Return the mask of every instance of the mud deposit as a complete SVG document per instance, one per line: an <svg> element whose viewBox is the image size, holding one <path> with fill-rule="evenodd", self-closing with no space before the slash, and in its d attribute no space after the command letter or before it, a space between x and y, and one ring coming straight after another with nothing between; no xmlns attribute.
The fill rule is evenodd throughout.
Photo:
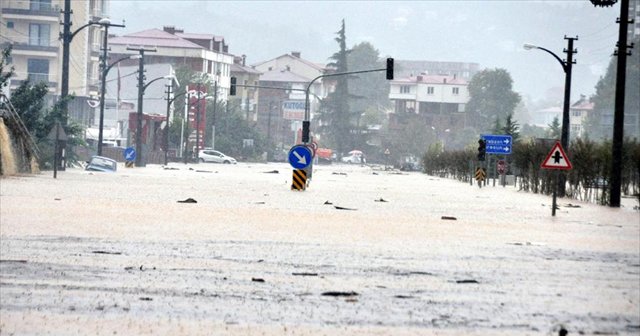
<svg viewBox="0 0 640 336"><path fill-rule="evenodd" d="M0 248L0 334L91 334L278 335L283 334L434 335L556 335L562 325L572 334L637 335L640 331L640 258L637 213L626 209L613 221L588 215L600 207L584 203L581 208L562 211L565 223L532 214L543 198L502 190L524 205L517 210L501 205L503 215L499 227L491 222L492 214L474 216L462 207L437 212L422 200L399 202L401 188L420 183L434 191L448 184L463 205L490 196L456 182L437 180L421 175L388 177L394 185L380 189L378 177L363 169L350 172L367 202L352 196L338 196L328 179L326 192L320 182L305 215L321 217L300 225L294 215L300 208L286 199L301 196L288 190L267 192L261 185L282 188L281 178L261 173L266 167L237 167L243 173L226 170L228 185L215 184L219 191L229 187L227 199L214 202L194 189L212 187L214 182L202 182L196 187L186 178L171 187L166 206L201 215L212 212L224 212L242 203L246 216L234 213L220 218L209 216L210 226L197 223L195 232L185 233L179 227L191 225L186 216L169 216L155 208L130 222L125 215L101 216L102 229L88 228L81 201L72 202L79 189L97 178L80 172L66 172L71 190L41 197L48 200L26 212L23 203L32 190L47 190L50 180L37 177L2 181L2 232ZM131 196L139 203L150 188L143 176L132 175L127 178L128 187L139 185L144 192L118 195L124 205ZM251 193L233 193L252 170L256 175ZM342 212L322 203L326 201L358 209ZM67 216L41 218L46 211L67 211ZM177 204L189 195L198 200L197 204ZM102 201L91 207L99 215L112 210L100 210ZM457 216L457 221L441 221L442 214ZM67 202L64 207L48 208L48 203ZM376 211L380 206L393 207L393 211ZM331 169L315 176L331 176ZM383 196L389 203L374 202Z"/></svg>

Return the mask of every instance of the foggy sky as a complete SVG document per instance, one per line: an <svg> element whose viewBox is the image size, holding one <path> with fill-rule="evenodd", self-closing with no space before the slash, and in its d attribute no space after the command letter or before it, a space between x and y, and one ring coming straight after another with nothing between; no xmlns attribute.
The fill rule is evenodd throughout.
<svg viewBox="0 0 640 336"><path fill-rule="evenodd" d="M370 42L379 50L382 57L387 56L402 60L419 60L477 62L483 68L505 68L511 73L516 91L535 100L543 99L551 88L561 97L564 84L564 73L559 63L551 55L539 50L526 51L521 47L525 42L545 47L565 59L563 51L567 44L564 36L580 38L574 43L578 51L573 71L572 102L582 94L593 95L596 82L604 73L617 40L619 5L608 8L596 8L587 0L557 1L396 1L316 1L306 2L284 1L182 1L112 0L109 14L114 22L126 21L126 28L112 28L110 32L118 35L171 25L191 33L208 33L224 36L231 54L247 54L247 63L252 64L270 59L292 51L300 51L304 59L325 64L331 55L339 49L334 39L344 17L348 47L364 41Z"/></svg>

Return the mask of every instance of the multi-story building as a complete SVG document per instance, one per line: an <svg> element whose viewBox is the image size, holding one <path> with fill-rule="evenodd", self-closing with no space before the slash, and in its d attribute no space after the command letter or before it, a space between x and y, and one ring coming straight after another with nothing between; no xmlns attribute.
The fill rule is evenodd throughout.
<svg viewBox="0 0 640 336"><path fill-rule="evenodd" d="M231 67L231 76L236 78L236 83L243 86L238 86L234 97L229 97L229 103L236 106L239 106L240 110L244 112L245 119L253 123L257 122L257 106L259 94L259 89L246 86L258 86L260 76L262 73L246 65L246 56L242 54L242 56L234 58L234 63Z"/></svg>
<svg viewBox="0 0 640 336"><path fill-rule="evenodd" d="M569 134L571 140L579 138L583 136L585 131L586 123L590 113L594 110L594 105L585 95L581 95L580 99L570 106L570 125Z"/></svg>
<svg viewBox="0 0 640 336"><path fill-rule="evenodd" d="M31 82L45 82L49 85L50 99L55 100L60 94L62 82L62 42L59 36L63 29L63 18L64 0L3 0L0 4L0 48L12 46L11 64L15 69L15 76L11 79L10 90L17 88L25 79ZM70 44L69 93L75 95L76 99L69 104L70 117L79 121L86 121L90 108L86 103L91 91L95 91L98 86L98 71L100 44L102 32L99 26L90 25L76 32ZM108 0L94 0L92 1L70 1L71 9L71 32L74 32L86 23L99 20L106 17Z"/></svg>
<svg viewBox="0 0 640 336"><path fill-rule="evenodd" d="M393 104L395 114L404 113L414 113L422 116L427 126L437 129L463 129L466 125L466 116L465 107L469 100L468 82L456 76L426 75L426 74L398 79L391 82L389 97ZM393 123L393 116L389 122Z"/></svg>
<svg viewBox="0 0 640 336"><path fill-rule="evenodd" d="M156 49L156 51L145 53L144 58L145 64L170 64L177 68L182 65L188 66L192 71L205 74L213 81L217 83L219 100L227 101L228 91L230 87L231 67L234 62L234 56L228 53L228 46L222 37L210 34L198 34L186 33L182 30L171 26L166 26L161 29L151 29L135 33L110 38L109 43L111 59L115 59L136 53L126 49L130 47L138 47L143 46Z"/></svg>
<svg viewBox="0 0 640 336"><path fill-rule="evenodd" d="M420 74L450 76L470 81L475 74L480 71L480 65L477 63L455 62L425 61L395 60L395 78L402 78L420 75Z"/></svg>
<svg viewBox="0 0 640 336"><path fill-rule="evenodd" d="M260 93L257 108L258 114L257 119L258 125L267 138L275 144L277 148L285 148L299 141L304 113L306 95L305 91L310 82L317 77L326 74L327 70L324 65L314 63L301 58L300 52L293 52L289 54L285 54L273 59L253 65L254 69L262 72L260 79L260 86L276 87L282 89L260 89ZM319 107L320 99L325 98L333 87L333 81L325 81L321 78L313 83L309 90L310 105L309 110L309 116L312 120L314 113Z"/></svg>

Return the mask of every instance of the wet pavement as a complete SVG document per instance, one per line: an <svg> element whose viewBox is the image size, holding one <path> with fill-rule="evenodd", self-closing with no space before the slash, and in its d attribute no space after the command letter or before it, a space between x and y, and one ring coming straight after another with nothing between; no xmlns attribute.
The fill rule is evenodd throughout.
<svg viewBox="0 0 640 336"><path fill-rule="evenodd" d="M624 199L625 208L617 209L562 199L556 217L551 217L550 197L519 192L514 187L479 188L463 183L416 173L404 173L347 165L317 166L310 188L303 192L290 191L291 169L283 164L240 164L233 166L209 164L189 166L175 165L173 171L157 166L120 170L115 174L90 173L73 169L60 174L56 180L46 175L0 179L0 334L284 334L350 334L409 335L413 334L556 335L562 326L572 334L599 334L636 335L640 333L640 216L633 199ZM198 203L178 203L190 197Z"/></svg>

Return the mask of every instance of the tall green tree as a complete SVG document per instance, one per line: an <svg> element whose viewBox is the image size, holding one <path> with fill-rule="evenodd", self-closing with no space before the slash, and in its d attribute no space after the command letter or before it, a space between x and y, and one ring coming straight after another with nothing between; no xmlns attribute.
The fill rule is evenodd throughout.
<svg viewBox="0 0 640 336"><path fill-rule="evenodd" d="M7 85L9 80L14 74L14 67L9 65L8 61L10 57L12 48L11 44L7 47L1 51L0 57L1 55L0 62L0 89Z"/></svg>
<svg viewBox="0 0 640 336"><path fill-rule="evenodd" d="M471 117L475 120L480 131L487 131L490 126L490 121L497 117L503 120L509 115L513 114L521 99L520 95L512 90L513 81L510 74L506 69L486 69L476 74L471 80L468 87L470 98L466 108Z"/></svg>
<svg viewBox="0 0 640 336"><path fill-rule="evenodd" d="M340 153L344 153L352 149L354 145L354 131L355 126L354 121L358 119L355 112L350 108L349 103L350 97L348 76L334 76L336 83L335 90L323 100L321 110L318 115L320 123L320 131L326 139L328 143ZM341 28L336 34L335 40L339 46L339 50L330 57L331 62L326 65L334 69L336 73L343 73L348 71L348 56L350 52L347 48L345 22L343 18Z"/></svg>
<svg viewBox="0 0 640 336"><path fill-rule="evenodd" d="M511 135L514 143L517 142L520 136L519 127L519 125L516 120L513 119L513 115L509 114L506 118L505 123L502 129L503 133L507 135Z"/></svg>
<svg viewBox="0 0 640 336"><path fill-rule="evenodd" d="M556 116L553 120L551 124L548 125L549 128L546 135L550 138L556 139L560 139L561 137L561 126L559 120L560 119Z"/></svg>

